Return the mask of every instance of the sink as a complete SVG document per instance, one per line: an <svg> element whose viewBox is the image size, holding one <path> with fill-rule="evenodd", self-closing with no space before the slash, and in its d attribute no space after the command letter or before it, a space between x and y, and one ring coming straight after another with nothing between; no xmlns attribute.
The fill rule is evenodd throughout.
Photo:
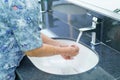
<svg viewBox="0 0 120 80"><path fill-rule="evenodd" d="M72 59L71 60L67 60L63 59L60 55L58 55L47 57L28 57L31 61L38 69L47 73L58 75L70 75L79 74L90 70L94 68L96 68L94 67L98 64L99 60L98 54L93 50L81 43L76 43L75 41L68 39L55 39L65 44L74 44L78 45L80 49L79 54Z"/></svg>

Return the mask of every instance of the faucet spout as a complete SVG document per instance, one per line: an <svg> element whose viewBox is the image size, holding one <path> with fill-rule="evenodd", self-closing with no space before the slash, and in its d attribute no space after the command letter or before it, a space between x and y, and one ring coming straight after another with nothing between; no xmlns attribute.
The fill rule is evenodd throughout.
<svg viewBox="0 0 120 80"><path fill-rule="evenodd" d="M84 28L80 28L79 31L82 32L90 31L96 29L92 27L86 27Z"/></svg>

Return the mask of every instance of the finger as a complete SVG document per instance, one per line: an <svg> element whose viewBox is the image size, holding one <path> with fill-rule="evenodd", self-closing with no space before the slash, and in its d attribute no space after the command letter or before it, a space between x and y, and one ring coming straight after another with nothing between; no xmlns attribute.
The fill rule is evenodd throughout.
<svg viewBox="0 0 120 80"><path fill-rule="evenodd" d="M71 47L76 47L76 45L71 45Z"/></svg>
<svg viewBox="0 0 120 80"><path fill-rule="evenodd" d="M74 58L73 57L67 56L65 58L66 60L70 60Z"/></svg>
<svg viewBox="0 0 120 80"><path fill-rule="evenodd" d="M62 55L63 58L67 60L74 59L72 57L68 56Z"/></svg>
<svg viewBox="0 0 120 80"><path fill-rule="evenodd" d="M79 47L76 45L72 45L70 46L74 48L76 52L79 52Z"/></svg>

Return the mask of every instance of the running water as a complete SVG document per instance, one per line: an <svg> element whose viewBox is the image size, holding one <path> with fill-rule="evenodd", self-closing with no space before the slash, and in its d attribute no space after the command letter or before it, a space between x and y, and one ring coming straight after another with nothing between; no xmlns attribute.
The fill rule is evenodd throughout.
<svg viewBox="0 0 120 80"><path fill-rule="evenodd" d="M78 43L81 37L83 32L81 31L80 31L76 41L76 43Z"/></svg>

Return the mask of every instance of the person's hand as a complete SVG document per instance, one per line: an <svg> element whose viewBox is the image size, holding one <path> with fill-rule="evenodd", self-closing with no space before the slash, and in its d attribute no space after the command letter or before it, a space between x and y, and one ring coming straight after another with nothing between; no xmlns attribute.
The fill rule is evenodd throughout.
<svg viewBox="0 0 120 80"><path fill-rule="evenodd" d="M61 46L63 49L63 53L60 55L65 59L71 59L78 54L79 50L79 47L76 45L69 45L71 46L66 45L65 46Z"/></svg>

